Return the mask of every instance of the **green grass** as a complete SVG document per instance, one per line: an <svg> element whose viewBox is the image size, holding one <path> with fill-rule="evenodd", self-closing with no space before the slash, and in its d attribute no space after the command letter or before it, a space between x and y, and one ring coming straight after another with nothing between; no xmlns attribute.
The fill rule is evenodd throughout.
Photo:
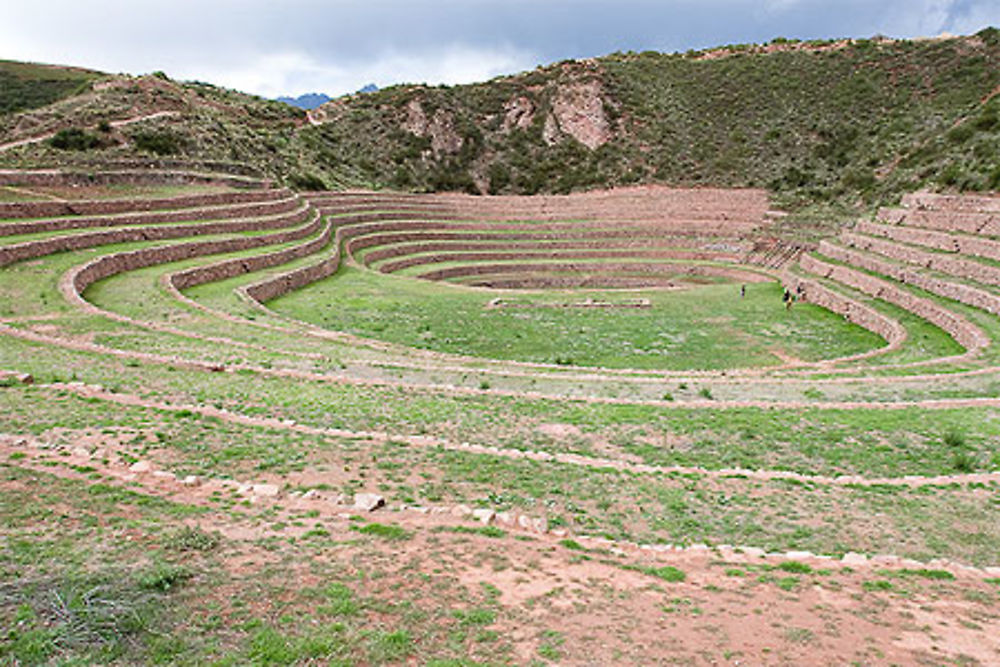
<svg viewBox="0 0 1000 667"><path fill-rule="evenodd" d="M42 107L64 98L84 91L92 81L101 76L98 72L76 68L49 66L0 60L0 89L3 93L0 97L0 114L10 113Z"/></svg>
<svg viewBox="0 0 1000 667"><path fill-rule="evenodd" d="M882 344L876 336L814 306L802 304L789 312L781 308L779 287L769 284L748 286L746 299L739 299L733 285L707 286L680 292L645 291L635 295L653 300L652 309L485 309L486 303L497 295L379 274L345 267L335 276L268 304L280 313L331 329L419 348L488 358L550 363L569 362L573 365L652 369L712 369L776 365L779 361L772 349L806 360L855 354ZM531 301L576 300L588 297L617 298L598 292L555 293L517 298Z"/></svg>

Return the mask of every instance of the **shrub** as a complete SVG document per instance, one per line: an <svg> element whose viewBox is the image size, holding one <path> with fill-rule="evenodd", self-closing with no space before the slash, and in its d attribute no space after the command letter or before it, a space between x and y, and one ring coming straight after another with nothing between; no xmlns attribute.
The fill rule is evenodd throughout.
<svg viewBox="0 0 1000 667"><path fill-rule="evenodd" d="M951 129L947 134L948 141L958 144L964 143L970 139L974 134L975 130L971 125L963 124Z"/></svg>
<svg viewBox="0 0 1000 667"><path fill-rule="evenodd" d="M294 173L288 177L288 183L294 188L300 190L323 191L328 189L326 183L320 178L314 174L306 172L304 173Z"/></svg>
<svg viewBox="0 0 1000 667"><path fill-rule="evenodd" d="M132 136L132 140L138 149L150 152L159 155L167 155L176 154L181 152L181 141L178 136L168 131L163 130L159 131L146 131L137 133Z"/></svg>
<svg viewBox="0 0 1000 667"><path fill-rule="evenodd" d="M171 548L177 551L197 551L206 552L214 549L220 544L220 534L217 532L209 533L196 527L186 526L167 537L166 544Z"/></svg>
<svg viewBox="0 0 1000 667"><path fill-rule="evenodd" d="M88 150L99 147L101 143L99 138L78 128L68 128L58 131L49 141L50 145L61 150L75 150L79 151Z"/></svg>
<svg viewBox="0 0 1000 667"><path fill-rule="evenodd" d="M964 447L966 443L964 435L960 431L950 430L944 434L942 439L945 445L951 448L957 448Z"/></svg>
<svg viewBox="0 0 1000 667"><path fill-rule="evenodd" d="M961 451L955 454L952 460L953 468L957 471L963 473L972 473L976 468L976 458L967 452Z"/></svg>

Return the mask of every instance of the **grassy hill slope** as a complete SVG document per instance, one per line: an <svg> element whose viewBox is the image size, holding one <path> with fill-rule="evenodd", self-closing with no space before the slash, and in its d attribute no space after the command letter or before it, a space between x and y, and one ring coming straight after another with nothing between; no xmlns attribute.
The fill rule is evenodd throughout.
<svg viewBox="0 0 1000 667"><path fill-rule="evenodd" d="M139 158L237 163L301 187L387 187L418 191L451 190L491 193L565 192L634 183L770 187L786 205L832 201L852 206L895 199L902 192L928 186L948 189L987 190L1000 188L1000 125L996 95L1000 88L1000 31L991 28L969 37L908 41L877 39L801 43L782 39L763 45L742 45L685 54L621 53L586 61L568 61L479 84L449 87L397 86L368 94L342 97L307 114L279 103L201 83L176 83L162 76L113 77L44 106L11 113L10 106L26 102L15 90L0 96L0 143L72 127L96 136L80 150L58 149L46 142L0 152L0 166L80 165ZM172 115L101 134L102 123L164 111ZM38 83L53 70L78 85L95 73L25 66Z"/></svg>
<svg viewBox="0 0 1000 667"><path fill-rule="evenodd" d="M505 193L562 192L606 185L652 182L692 185L767 186L814 200L858 195L881 196L933 182L973 189L996 188L995 102L982 103L1000 84L1000 32L990 28L973 37L919 41L866 40L801 44L784 40L762 47L740 47L686 54L617 54L591 61L567 62L482 84L447 88L399 87L336 101L325 107L329 124L304 131L322 162L351 164L377 182L414 189L465 189ZM975 128L971 136L953 134L956 125L968 122Z"/></svg>
<svg viewBox="0 0 1000 667"><path fill-rule="evenodd" d="M93 81L101 76L100 72L78 68L53 66L4 60L0 60L0 114L9 113L42 107L62 99L82 92Z"/></svg>

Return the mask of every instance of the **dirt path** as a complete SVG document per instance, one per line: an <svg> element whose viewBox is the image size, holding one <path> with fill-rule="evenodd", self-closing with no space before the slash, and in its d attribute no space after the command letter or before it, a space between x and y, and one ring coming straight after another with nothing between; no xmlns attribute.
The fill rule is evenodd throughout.
<svg viewBox="0 0 1000 667"><path fill-rule="evenodd" d="M400 434L381 431L365 431L315 427L280 419L248 416L211 406L162 402L144 398L138 395L108 392L102 388L78 383L48 385L53 389L71 392L84 398L94 398L116 404L168 412L190 412L244 426L276 430L286 430L310 435L368 441L382 443L391 440L404 442L412 446L429 447L516 459L550 462L599 469L611 469L641 474L677 474L694 475L714 479L723 479L736 476L763 481L790 480L840 486L903 486L912 488L953 484L979 484L1000 483L1000 471L937 476L865 477L854 475L835 476L807 475L789 471L728 468L714 470L697 467L675 466L657 466L574 454L515 449L452 441L432 436Z"/></svg>
<svg viewBox="0 0 1000 667"><path fill-rule="evenodd" d="M0 449L6 461L15 461L17 466L68 478L82 479L97 473L105 480L131 488L141 488L143 493L169 498L175 502L202 507L215 507L219 492L228 492L247 499L251 506L293 514L306 512L324 519L346 519L370 512L384 513L411 525L438 524L442 521L460 520L500 526L507 530L535 535L554 541L565 539L568 533L562 529L550 529L545 519L524 514L473 509L465 505L421 507L395 506L372 510L351 503L350 499L332 492L287 492L283 489L301 486L311 473L291 473L281 476L265 475L254 481L190 476L182 479L146 460L130 463L115 448L119 443L111 436L92 433L83 434L74 442L56 447L36 437L0 433ZM849 553L839 558L802 551L771 552L755 547L724 545L710 546L699 544L685 546L662 544L648 545L577 534L574 539L592 549L608 549L618 554L641 553L669 559L680 556L721 557L727 561L741 563L780 562L791 560L811 562L820 567L837 563L862 568L918 568L930 566L947 570L955 575L987 577L1000 576L1000 566L978 568L942 559L924 562L886 554L872 555Z"/></svg>
<svg viewBox="0 0 1000 667"><path fill-rule="evenodd" d="M154 113L125 119L110 121L110 126L114 128L118 128L141 122L158 119L158 118L173 117L180 115L179 111L162 111ZM0 152L9 150L23 146L42 142L51 138L57 134L58 130L40 135L0 144Z"/></svg>

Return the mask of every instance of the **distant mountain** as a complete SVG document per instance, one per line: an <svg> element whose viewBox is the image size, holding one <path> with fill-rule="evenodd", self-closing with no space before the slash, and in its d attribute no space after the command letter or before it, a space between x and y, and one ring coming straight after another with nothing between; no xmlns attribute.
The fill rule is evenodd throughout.
<svg viewBox="0 0 1000 667"><path fill-rule="evenodd" d="M379 87L373 83L369 83L357 91L360 94L365 94L377 92L379 89Z"/></svg>
<svg viewBox="0 0 1000 667"><path fill-rule="evenodd" d="M278 97L277 101L293 106L304 109L314 109L330 101L330 97L321 93L308 93L295 98L289 97Z"/></svg>

